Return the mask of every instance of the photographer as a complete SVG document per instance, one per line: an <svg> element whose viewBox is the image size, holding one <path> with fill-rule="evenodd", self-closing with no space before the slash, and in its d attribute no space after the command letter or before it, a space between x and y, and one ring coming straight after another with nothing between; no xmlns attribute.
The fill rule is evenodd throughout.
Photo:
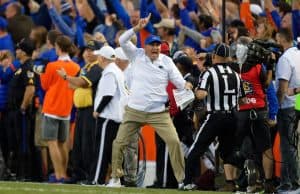
<svg viewBox="0 0 300 194"><path fill-rule="evenodd" d="M257 55L263 54L264 48L254 41L252 43L250 37L240 37L237 42L237 52L236 50L237 61L240 67L240 72L246 96L246 103L240 105L239 111L236 115L237 119L236 144L237 148L241 148L243 151L242 145L245 145L246 137L249 137L253 145L250 147L246 146L247 152L248 149L257 153L262 154L262 165L263 167L265 180L264 185L264 189L266 193L271 193L275 191L275 189L272 183L273 169L273 158L270 134L269 128L265 124L268 112L266 98L265 90L271 82L272 76L272 71L273 67L271 62ZM248 183L247 192L254 192L256 188L252 187L256 182ZM249 158L249 153L242 153L248 160ZM262 64L265 63L266 67L266 72ZM250 159L257 159L255 157Z"/></svg>

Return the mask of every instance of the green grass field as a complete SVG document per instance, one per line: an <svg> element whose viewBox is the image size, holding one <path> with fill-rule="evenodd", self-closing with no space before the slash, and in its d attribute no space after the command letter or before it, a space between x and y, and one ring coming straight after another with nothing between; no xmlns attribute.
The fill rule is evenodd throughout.
<svg viewBox="0 0 300 194"><path fill-rule="evenodd" d="M185 194L195 193L202 194L226 194L222 192L196 191L190 192L174 190L166 189L153 189L131 188L108 188L97 186L89 186L71 185L67 185L35 183L11 182L0 182L0 194L38 194L36 193L43 194L66 194L70 193L79 194Z"/></svg>

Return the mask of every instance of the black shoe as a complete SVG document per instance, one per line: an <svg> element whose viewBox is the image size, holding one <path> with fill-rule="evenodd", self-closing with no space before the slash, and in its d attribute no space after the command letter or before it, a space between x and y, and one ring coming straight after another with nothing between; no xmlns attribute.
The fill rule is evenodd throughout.
<svg viewBox="0 0 300 194"><path fill-rule="evenodd" d="M77 177L70 177L66 179L64 179L64 183L67 184L76 184L78 181Z"/></svg>
<svg viewBox="0 0 300 194"><path fill-rule="evenodd" d="M146 186L146 188L154 188L152 189L157 188L163 188L161 184L155 183L152 185Z"/></svg>
<svg viewBox="0 0 300 194"><path fill-rule="evenodd" d="M276 190L272 182L268 181L267 180L264 184L264 192L265 194L269 194L276 193Z"/></svg>
<svg viewBox="0 0 300 194"><path fill-rule="evenodd" d="M127 187L137 187L137 186L136 182L130 182L124 181L124 186Z"/></svg>

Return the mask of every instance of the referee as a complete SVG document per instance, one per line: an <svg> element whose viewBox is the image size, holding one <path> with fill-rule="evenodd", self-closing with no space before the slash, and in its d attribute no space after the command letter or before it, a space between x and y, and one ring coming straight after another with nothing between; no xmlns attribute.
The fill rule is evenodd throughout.
<svg viewBox="0 0 300 194"><path fill-rule="evenodd" d="M225 165L230 160L230 156L233 150L232 143L234 140L234 131L235 121L233 112L236 111L238 103L238 99L243 92L241 85L241 81L237 73L232 70L227 64L229 53L229 47L224 44L218 44L212 54L212 60L213 66L204 73L201 78L196 93L196 97L199 99L207 98L207 105L206 103L208 113L206 119L197 134L194 142L190 148L186 164L184 186L179 189L190 190L196 189L196 185L192 183L193 178L199 176L195 172L200 174L199 163L200 156L202 156L209 146L215 139L217 137L219 138L221 155Z"/></svg>

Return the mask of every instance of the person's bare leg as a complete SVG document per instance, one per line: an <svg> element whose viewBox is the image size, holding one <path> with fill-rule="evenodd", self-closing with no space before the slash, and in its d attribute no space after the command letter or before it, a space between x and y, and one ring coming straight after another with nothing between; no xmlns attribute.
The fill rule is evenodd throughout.
<svg viewBox="0 0 300 194"><path fill-rule="evenodd" d="M68 141L64 141L66 142L58 142L58 146L61 154L61 164L63 168L62 175L63 178L66 178L67 176L67 170L69 155L69 146Z"/></svg>
<svg viewBox="0 0 300 194"><path fill-rule="evenodd" d="M48 148L46 147L40 147L41 155L42 165L42 169L43 177L46 178L48 174Z"/></svg>
<svg viewBox="0 0 300 194"><path fill-rule="evenodd" d="M51 160L54 168L56 179L60 179L63 178L64 174L64 169L63 169L61 153L60 148L59 148L57 140L52 140L54 141L47 141L49 150Z"/></svg>
<svg viewBox="0 0 300 194"><path fill-rule="evenodd" d="M267 150L263 153L263 162L262 160L263 164L263 167L265 175L265 178L268 179L272 179L273 175L273 157L272 150L271 148Z"/></svg>
<svg viewBox="0 0 300 194"><path fill-rule="evenodd" d="M228 180L236 180L237 178L237 168L235 166L228 164L224 164L224 169L225 179Z"/></svg>

